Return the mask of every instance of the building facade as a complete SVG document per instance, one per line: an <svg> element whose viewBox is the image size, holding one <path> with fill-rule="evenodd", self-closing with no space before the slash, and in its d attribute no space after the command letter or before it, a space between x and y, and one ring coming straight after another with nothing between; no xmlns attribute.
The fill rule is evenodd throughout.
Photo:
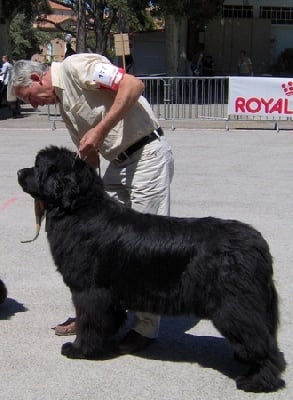
<svg viewBox="0 0 293 400"><path fill-rule="evenodd" d="M190 42L198 42L196 46L204 47L205 54L213 57L215 75L236 75L240 50L245 50L253 62L254 75L293 76L293 0L225 0L222 7L221 16L212 20L196 38L192 32L190 36ZM164 74L166 70L166 58L165 35L164 28L154 32L131 33L131 50L135 61L131 72L137 75L149 75ZM66 35L59 32L55 25L62 26L63 31L72 31L76 23L76 18L71 9L51 0L46 0L52 12L36 23L35 27L52 33L52 41L42 49L40 54L35 55L34 59L44 62L60 61L64 59L66 44ZM73 40L73 49L75 45Z"/></svg>
<svg viewBox="0 0 293 400"><path fill-rule="evenodd" d="M206 53L210 54L214 57L216 73L223 75L233 75L237 73L237 62L240 50L244 49L252 60L255 75L292 75L293 71L293 1L269 0L226 0L223 5L221 17L212 21L207 25L203 35L203 39Z"/></svg>

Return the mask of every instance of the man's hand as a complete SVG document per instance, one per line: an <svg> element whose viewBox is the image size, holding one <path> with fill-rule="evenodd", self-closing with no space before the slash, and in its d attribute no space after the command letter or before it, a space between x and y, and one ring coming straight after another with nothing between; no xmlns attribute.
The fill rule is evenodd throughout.
<svg viewBox="0 0 293 400"><path fill-rule="evenodd" d="M99 149L104 141L104 137L100 134L97 127L95 127L87 131L80 141L79 152L82 159L88 163L91 167L96 169L100 166Z"/></svg>
<svg viewBox="0 0 293 400"><path fill-rule="evenodd" d="M80 153L81 158L94 169L99 168L100 164L100 161L99 152L95 150L91 150L86 153L86 155L84 155Z"/></svg>
<svg viewBox="0 0 293 400"><path fill-rule="evenodd" d="M87 131L80 141L79 151L81 156L81 158L86 160L87 158L92 156L92 152L97 154L97 152L101 146L104 140L103 134L99 133L98 126Z"/></svg>

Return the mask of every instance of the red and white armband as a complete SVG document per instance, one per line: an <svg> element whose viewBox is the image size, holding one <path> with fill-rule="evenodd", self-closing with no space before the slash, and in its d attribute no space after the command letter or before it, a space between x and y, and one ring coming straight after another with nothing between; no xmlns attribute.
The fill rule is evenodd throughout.
<svg viewBox="0 0 293 400"><path fill-rule="evenodd" d="M126 72L123 68L121 68L109 63L99 63L97 64L96 64L94 73L93 80L98 88L106 88L114 90L118 90L119 84Z"/></svg>

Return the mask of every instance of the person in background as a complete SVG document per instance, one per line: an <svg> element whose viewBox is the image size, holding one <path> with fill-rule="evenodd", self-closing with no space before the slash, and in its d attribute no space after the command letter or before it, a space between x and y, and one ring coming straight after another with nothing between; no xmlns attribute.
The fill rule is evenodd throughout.
<svg viewBox="0 0 293 400"><path fill-rule="evenodd" d="M130 73L131 70L134 64L134 60L132 54L130 54L125 56L126 72L129 73Z"/></svg>
<svg viewBox="0 0 293 400"><path fill-rule="evenodd" d="M6 88L6 93L7 91L7 87L13 65L10 62L9 56L7 55L3 55L2 58L2 69L0 73L1 77L2 75L2 80L4 85Z"/></svg>
<svg viewBox="0 0 293 400"><path fill-rule="evenodd" d="M240 53L237 67L238 69L238 74L241 76L253 76L253 71L252 62L250 58L247 55L245 50L241 50Z"/></svg>
<svg viewBox="0 0 293 400"><path fill-rule="evenodd" d="M193 76L202 76L203 72L203 63L205 56L203 46L201 46L200 50L193 55L190 66Z"/></svg>
<svg viewBox="0 0 293 400"><path fill-rule="evenodd" d="M69 43L67 43L66 46L66 51L64 57L64 59L68 57L69 56L76 54L76 53L72 48L71 44Z"/></svg>
<svg viewBox="0 0 293 400"><path fill-rule="evenodd" d="M214 64L212 56L208 55L204 58L203 63L203 72L202 70L203 76L213 76L214 74Z"/></svg>
<svg viewBox="0 0 293 400"><path fill-rule="evenodd" d="M99 153L109 162L103 178L105 188L109 195L128 206L140 212L164 215L170 215L170 185L174 170L172 150L147 100L142 96L143 86L142 81L113 64L106 58L97 54L76 54L66 59L61 63L53 62L51 66L26 60L16 61L9 85L10 89L19 98L35 107L47 104L59 103L60 112L72 138L83 159L94 168L99 167ZM160 316L147 313L135 313L134 323L131 329L119 344L117 350L119 354L133 353L141 350L150 344L158 335ZM75 334L75 318L71 319L55 327L55 334L60 335Z"/></svg>
<svg viewBox="0 0 293 400"><path fill-rule="evenodd" d="M7 87L10 76L11 71L13 67L11 63L9 61L9 56L7 55L3 55L2 58L2 68L0 74L2 83L1 92L1 104L7 104Z"/></svg>
<svg viewBox="0 0 293 400"><path fill-rule="evenodd" d="M19 100L15 99L15 101L9 101L9 98L7 98L7 87L11 74L13 67L14 66L10 63L10 59L8 55L3 55L2 60L3 63L2 68L0 75L2 78L1 99L1 104L7 104L9 108L13 118L19 118L21 115L20 108L20 104Z"/></svg>

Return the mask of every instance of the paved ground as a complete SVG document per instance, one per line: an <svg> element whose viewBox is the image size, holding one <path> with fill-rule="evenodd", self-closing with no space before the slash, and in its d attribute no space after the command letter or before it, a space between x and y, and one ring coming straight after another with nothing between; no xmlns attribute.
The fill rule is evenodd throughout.
<svg viewBox="0 0 293 400"><path fill-rule="evenodd" d="M293 397L292 370L293 350L292 331L293 233L292 215L293 203L293 131L285 130L278 133L268 126L269 130L259 129L231 129L228 134L223 127L194 122L195 128L182 124L173 131L169 122L164 123L166 134L175 151L176 171L172 187L172 214L179 216L204 216L211 215L226 218L236 218L252 224L262 232L269 242L275 262L275 280L279 291L281 315L279 338L279 344L289 364L285 374L287 388L277 393L255 395L236 391L234 379L242 368L233 360L230 347L208 321L198 321L193 318L163 319L159 339L147 350L134 356L125 356L105 361L92 361L70 360L60 355L60 346L69 339L55 336L51 327L73 314L69 291L56 271L49 253L44 229L37 241L30 244L21 244L20 240L31 238L34 234L33 201L19 189L16 178L16 171L20 168L31 165L38 150L49 143L73 147L61 121L53 132L45 109L38 112L24 108L23 119L0 119L0 220L2 237L0 243L0 275L8 286L9 298L0 308L0 398L7 400L133 400L256 399L288 400Z"/></svg>

